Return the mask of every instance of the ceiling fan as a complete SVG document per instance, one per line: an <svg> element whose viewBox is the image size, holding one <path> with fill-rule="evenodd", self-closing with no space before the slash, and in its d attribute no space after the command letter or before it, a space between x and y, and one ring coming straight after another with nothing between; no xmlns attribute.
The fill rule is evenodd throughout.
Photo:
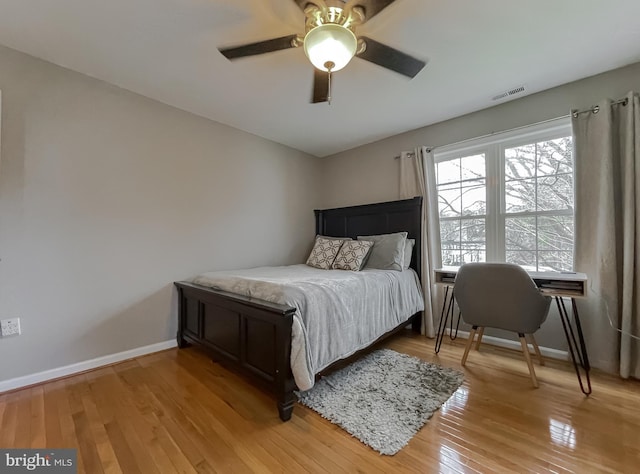
<svg viewBox="0 0 640 474"><path fill-rule="evenodd" d="M415 77L425 66L425 62L364 36L356 35L356 29L375 16L396 0L293 0L305 14L305 35L296 34L244 45L218 49L229 60L303 46L305 53L315 68L312 103L331 102L331 82L333 73L345 67L354 56L358 57L411 78Z"/></svg>

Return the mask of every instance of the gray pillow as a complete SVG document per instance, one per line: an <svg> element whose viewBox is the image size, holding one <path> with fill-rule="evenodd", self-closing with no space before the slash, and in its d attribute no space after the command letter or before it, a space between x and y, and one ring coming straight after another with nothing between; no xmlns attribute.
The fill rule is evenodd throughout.
<svg viewBox="0 0 640 474"><path fill-rule="evenodd" d="M335 237L323 235L316 235L316 238L322 238L332 240L337 240L350 241L353 240L349 237Z"/></svg>
<svg viewBox="0 0 640 474"><path fill-rule="evenodd" d="M413 249L415 245L415 239L406 239L406 241L404 249L403 266L403 270L407 270L410 266L412 255Z"/></svg>
<svg viewBox="0 0 640 474"><path fill-rule="evenodd" d="M403 267L405 245L407 238L407 232L400 232L398 233L368 236L358 236L357 240L364 240L374 242L374 243L364 268L369 268L391 270L402 271Z"/></svg>

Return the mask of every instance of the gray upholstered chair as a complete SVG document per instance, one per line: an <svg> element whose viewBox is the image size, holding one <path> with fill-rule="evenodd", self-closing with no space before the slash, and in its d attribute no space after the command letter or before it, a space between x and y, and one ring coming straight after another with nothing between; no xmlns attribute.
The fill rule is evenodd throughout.
<svg viewBox="0 0 640 474"><path fill-rule="evenodd" d="M504 263L472 263L461 266L455 280L454 293L464 321L473 326L466 345L461 364L465 365L471 346L477 333L476 351L480 345L485 327L497 328L518 333L534 387L538 387L538 384L525 335L529 335L534 349L542 366L543 360L533 334L545 320L549 310L551 299L542 295L533 281L524 269L517 265Z"/></svg>

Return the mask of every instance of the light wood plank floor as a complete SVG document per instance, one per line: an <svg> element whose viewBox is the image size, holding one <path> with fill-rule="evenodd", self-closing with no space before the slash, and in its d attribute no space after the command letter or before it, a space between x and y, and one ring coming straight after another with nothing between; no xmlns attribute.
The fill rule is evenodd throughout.
<svg viewBox="0 0 640 474"><path fill-rule="evenodd" d="M381 456L307 408L296 405L291 422L280 423L273 397L214 363L196 349L171 350L0 396L0 447L78 448L80 472L94 473L217 472L231 473L244 472L524 472L631 473L640 470L640 382L593 373L593 396L583 397L570 365L549 360L546 367L536 366L541 388L532 389L525 362L518 352L484 346L470 353L463 385L401 452L391 457ZM407 332L382 345L459 370L464 341L445 342L438 357L433 352L433 342Z"/></svg>

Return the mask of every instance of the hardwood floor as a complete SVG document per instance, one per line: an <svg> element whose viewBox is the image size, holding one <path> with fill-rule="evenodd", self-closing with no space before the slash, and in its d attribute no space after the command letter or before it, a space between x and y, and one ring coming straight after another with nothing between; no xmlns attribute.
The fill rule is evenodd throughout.
<svg viewBox="0 0 640 474"><path fill-rule="evenodd" d="M213 362L195 348L170 350L35 387L0 395L0 448L78 447L79 472L95 473L216 472L232 473L243 472L528 472L635 473L640 465L640 381L627 381L594 372L592 396L582 396L570 365L548 359L545 367L535 364L541 388L533 389L522 353L482 345L479 352L472 350L466 365L464 384L402 451L392 457L382 456L305 407L296 404L291 422L280 422L273 397ZM445 342L438 357L433 352L433 342L407 332L382 345L459 370L464 341Z"/></svg>

